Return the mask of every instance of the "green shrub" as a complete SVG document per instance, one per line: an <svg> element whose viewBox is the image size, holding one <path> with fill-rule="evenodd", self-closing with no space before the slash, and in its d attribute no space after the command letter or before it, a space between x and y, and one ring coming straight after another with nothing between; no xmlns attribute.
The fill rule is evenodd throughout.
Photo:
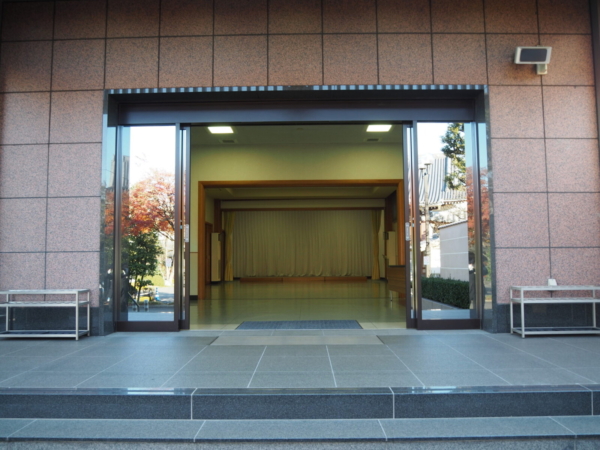
<svg viewBox="0 0 600 450"><path fill-rule="evenodd" d="M422 297L431 300L463 309L469 309L470 305L469 286L469 282L442 278L432 278L422 277Z"/></svg>

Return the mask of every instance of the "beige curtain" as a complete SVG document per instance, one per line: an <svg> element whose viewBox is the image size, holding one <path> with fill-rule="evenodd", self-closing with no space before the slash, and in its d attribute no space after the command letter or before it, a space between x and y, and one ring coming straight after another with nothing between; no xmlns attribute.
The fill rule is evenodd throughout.
<svg viewBox="0 0 600 450"><path fill-rule="evenodd" d="M371 211L372 235L372 253L373 259L371 280L380 280L379 251L379 231L381 224L381 211L377 210L378 211Z"/></svg>
<svg viewBox="0 0 600 450"><path fill-rule="evenodd" d="M240 211L236 213L235 237L233 253L233 269L236 277L300 276L370 276L372 271L371 210L323 210L313 211Z"/></svg>
<svg viewBox="0 0 600 450"><path fill-rule="evenodd" d="M233 232L234 228L235 212L225 212L224 215L225 248L225 266L224 281L233 281L234 277L233 273Z"/></svg>

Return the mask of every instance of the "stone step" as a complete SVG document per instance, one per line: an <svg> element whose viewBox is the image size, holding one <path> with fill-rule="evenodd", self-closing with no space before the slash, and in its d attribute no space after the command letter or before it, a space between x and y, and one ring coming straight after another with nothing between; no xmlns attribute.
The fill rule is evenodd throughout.
<svg viewBox="0 0 600 450"><path fill-rule="evenodd" d="M390 419L332 420L255 420L233 421L171 420L35 419L0 419L0 448L4 449L3 445L30 443L36 448L87 448L114 448L119 443L118 448L156 448L189 448L189 444L206 444L206 448L265 448L268 442L270 448L319 448L336 449L375 448L395 448L484 449L504 448L519 449L536 449L597 448L600 441L600 416L517 417L513 418Z"/></svg>
<svg viewBox="0 0 600 450"><path fill-rule="evenodd" d="M566 385L562 386L532 386L397 388L275 389L192 389L184 388L162 389L32 389L6 388L0 389L0 418L71 419L225 420L326 419L403 419L479 417L579 416L600 415L600 385Z"/></svg>

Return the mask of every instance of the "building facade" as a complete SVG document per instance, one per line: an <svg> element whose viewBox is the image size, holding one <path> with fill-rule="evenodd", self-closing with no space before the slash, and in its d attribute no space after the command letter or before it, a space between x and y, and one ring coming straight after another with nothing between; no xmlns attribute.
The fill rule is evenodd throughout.
<svg viewBox="0 0 600 450"><path fill-rule="evenodd" d="M170 88L249 86L446 86L479 86L486 100L487 146L492 259L490 279L491 311L483 327L494 332L507 332L509 287L513 285L543 285L552 277L560 284L598 284L600 280L600 173L591 9L588 0L295 0L207 0L68 0L3 3L0 62L0 287L10 289L66 288L91 288L94 308L100 308L101 212L105 193L102 189L103 121L107 96L119 90L166 91ZM516 46L552 46L552 58L547 75L538 76L533 65L514 65L513 57ZM111 332L99 318L96 312L95 334Z"/></svg>

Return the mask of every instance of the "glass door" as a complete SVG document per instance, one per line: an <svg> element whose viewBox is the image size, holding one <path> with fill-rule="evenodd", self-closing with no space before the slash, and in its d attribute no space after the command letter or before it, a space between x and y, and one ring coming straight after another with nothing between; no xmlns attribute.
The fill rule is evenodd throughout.
<svg viewBox="0 0 600 450"><path fill-rule="evenodd" d="M481 303L478 293L481 289L480 274L481 258L479 224L479 182L477 160L477 138L475 125L470 123L413 123L409 130L412 146L407 151L405 178L408 186L406 236L408 241L411 282L410 290L416 310L416 327L421 329L479 328Z"/></svg>
<svg viewBox="0 0 600 450"><path fill-rule="evenodd" d="M118 160L117 175L119 196L116 208L115 269L121 276L116 278L119 304L117 310L117 331L175 331L179 329L182 281L181 276L183 272L181 246L183 229L180 218L182 213L181 200L181 133L176 126L124 126L118 128Z"/></svg>
<svg viewBox="0 0 600 450"><path fill-rule="evenodd" d="M413 164L413 155L415 144L414 124L404 124L404 162L405 199L404 203L405 213L404 233L402 234L401 223L399 227L399 238L403 238L406 242L405 249L405 260L407 263L406 298L406 320L407 328L416 328L417 324L417 303L418 295L416 291L419 284L415 282L418 278L416 269L418 261L415 247L415 203L413 198L413 194L416 190Z"/></svg>

